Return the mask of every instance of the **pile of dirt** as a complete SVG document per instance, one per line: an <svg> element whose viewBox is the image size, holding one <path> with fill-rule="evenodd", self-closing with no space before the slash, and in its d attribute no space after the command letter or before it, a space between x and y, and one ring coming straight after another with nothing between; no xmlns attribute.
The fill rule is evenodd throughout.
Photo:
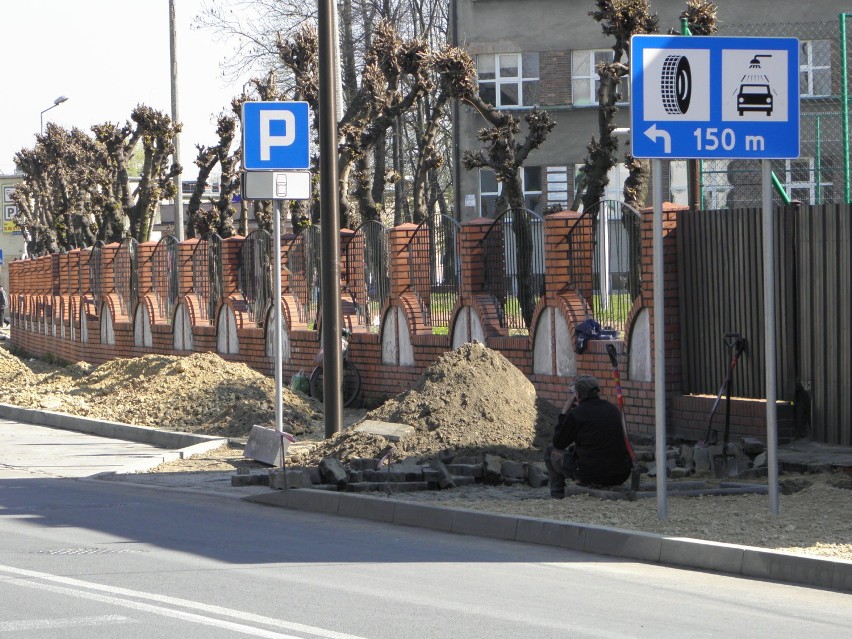
<svg viewBox="0 0 852 639"><path fill-rule="evenodd" d="M323 457L331 456L345 462L352 458L380 457L390 451L395 459L411 458L426 459L447 454L494 453L506 458L520 460L541 460L542 445L556 421L556 411L549 403L538 401L535 389L526 376L499 352L478 343L469 343L443 355L426 370L411 390L402 393L366 415L366 419L407 424L414 427L415 434L395 444L382 437L346 431L318 444L312 451L295 454L292 463L317 464Z"/></svg>
<svg viewBox="0 0 852 639"><path fill-rule="evenodd" d="M63 368L50 366L37 360L25 361L0 348L0 402L137 425L235 438L246 437L254 424L274 426L274 381L241 363L227 362L214 353L197 353L187 357L156 355L110 361L96 368L83 363ZM284 388L283 393L283 420L285 429L297 435L313 435L323 432L319 403Z"/></svg>

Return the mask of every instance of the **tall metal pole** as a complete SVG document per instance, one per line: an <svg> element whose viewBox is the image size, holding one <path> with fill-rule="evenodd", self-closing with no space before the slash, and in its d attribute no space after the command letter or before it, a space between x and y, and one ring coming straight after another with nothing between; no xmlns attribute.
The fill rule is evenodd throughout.
<svg viewBox="0 0 852 639"><path fill-rule="evenodd" d="M764 286L765 358L766 376L765 380L766 394L767 452L770 511L775 515L779 515L777 444L776 346L775 262L774 239L774 217L772 205L772 177L771 160L763 159L762 164L762 183L764 270L763 282Z"/></svg>
<svg viewBox="0 0 852 639"><path fill-rule="evenodd" d="M273 312L274 316L274 337L273 341L274 357L275 407L275 414L276 432L283 433L282 378L282 364L283 358L282 347L283 321L281 305L282 297L281 256L281 230L280 226L281 214L281 200L275 199L274 204L273 227L274 259L275 270L273 274L274 292Z"/></svg>
<svg viewBox="0 0 852 639"><path fill-rule="evenodd" d="M321 244L322 282L322 333L324 382L325 434L327 438L342 430L342 397L341 393L342 373L340 290L339 276L340 272L339 240L340 229L337 187L338 177L338 139L336 113L335 51L333 22L335 6L333 0L318 0L319 84L320 215L322 228Z"/></svg>
<svg viewBox="0 0 852 639"><path fill-rule="evenodd" d="M176 40L176 27L175 0L169 0L170 49L171 105L171 113L172 119L175 124L179 123ZM173 179L176 192L174 200L174 220L175 236L179 242L185 239L184 230L182 184L181 175L177 174ZM177 132L174 137L174 148L173 163L180 164L180 136Z"/></svg>
<svg viewBox="0 0 852 639"><path fill-rule="evenodd" d="M663 197L662 182L662 163L660 159L652 159L651 165L653 200L653 297L654 319L654 359L656 460L657 474L657 507L659 521L667 520L666 406L665 401L665 321L664 296L663 239L662 206Z"/></svg>

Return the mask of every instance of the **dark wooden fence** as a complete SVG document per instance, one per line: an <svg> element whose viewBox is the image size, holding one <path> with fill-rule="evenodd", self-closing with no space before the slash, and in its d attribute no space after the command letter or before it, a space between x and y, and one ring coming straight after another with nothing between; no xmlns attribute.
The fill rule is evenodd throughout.
<svg viewBox="0 0 852 639"><path fill-rule="evenodd" d="M852 255L852 221L848 204L776 208L775 230L777 394L780 401L796 402L803 433L808 429L815 440L846 445L852 443ZM737 368L735 378L736 397L765 398L762 218L760 209L681 212L678 225L678 263L681 307L683 386L684 394L717 394L730 359L723 335L736 331L748 340L748 347Z"/></svg>

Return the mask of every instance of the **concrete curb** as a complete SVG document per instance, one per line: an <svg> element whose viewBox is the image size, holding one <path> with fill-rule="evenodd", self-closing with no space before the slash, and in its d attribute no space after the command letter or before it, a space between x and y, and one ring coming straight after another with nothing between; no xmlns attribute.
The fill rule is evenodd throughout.
<svg viewBox="0 0 852 639"><path fill-rule="evenodd" d="M275 491L243 497L243 501L303 511L337 515L424 528L446 532L552 546L591 553L665 565L844 591L852 591L852 561L803 556L753 547L677 537L563 521L491 513L459 508L449 508L382 497L307 489Z"/></svg>
<svg viewBox="0 0 852 639"><path fill-rule="evenodd" d="M155 428L99 420L44 410L24 408L0 403L0 418L15 421L84 433L104 437L147 444L165 448L174 449L163 455L163 461L179 459L224 445L228 440L224 438L173 431L160 430ZM145 461L136 468L126 468L127 473L146 469ZM147 468L154 467L148 462Z"/></svg>

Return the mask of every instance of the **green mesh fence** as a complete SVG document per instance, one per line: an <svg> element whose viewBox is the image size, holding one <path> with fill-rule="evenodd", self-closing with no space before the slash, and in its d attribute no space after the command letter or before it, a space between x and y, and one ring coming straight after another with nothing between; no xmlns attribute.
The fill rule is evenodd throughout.
<svg viewBox="0 0 852 639"><path fill-rule="evenodd" d="M843 16L840 21L757 25L724 25L718 35L757 37L797 37L800 41L800 155L798 159L773 161L773 172L790 199L809 204L844 202L848 191L847 174L849 147L844 119L847 107L843 77L848 67L849 42ZM705 160L700 162L703 203L705 209L737 208L761 205L761 181L760 162L756 160Z"/></svg>

